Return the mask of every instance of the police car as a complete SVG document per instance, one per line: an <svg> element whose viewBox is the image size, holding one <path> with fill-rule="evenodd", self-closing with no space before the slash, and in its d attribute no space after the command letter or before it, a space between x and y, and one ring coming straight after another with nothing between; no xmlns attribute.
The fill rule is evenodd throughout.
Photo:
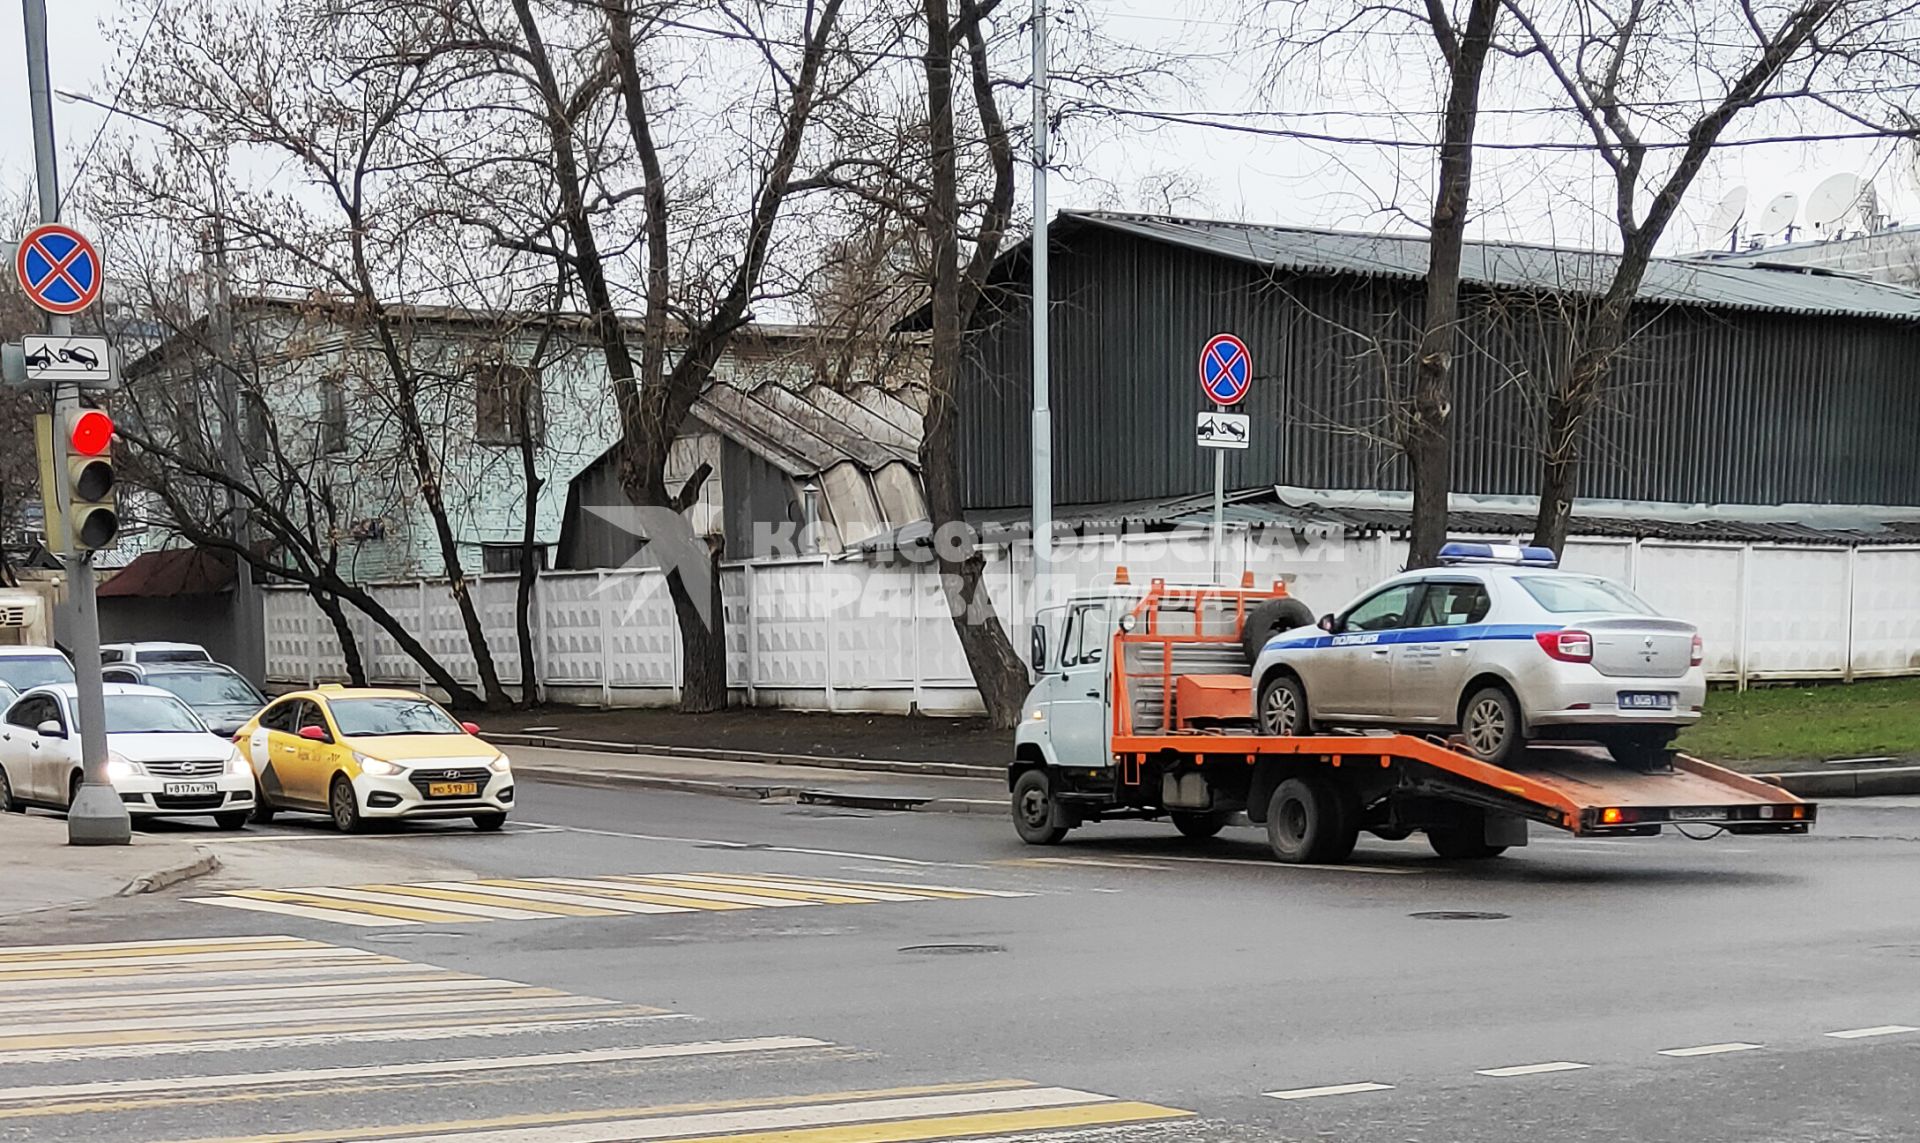
<svg viewBox="0 0 1920 1143"><path fill-rule="evenodd" d="M1376 586L1339 613L1269 637L1254 664L1255 720L1262 735L1301 735L1332 726L1458 730L1472 755L1497 765L1515 761L1531 739L1564 738L1600 741L1621 762L1642 767L1662 760L1678 729L1699 720L1705 694L1701 639L1694 624L1662 616L1623 586L1603 577L1560 570L1549 548L1452 543L1441 549L1442 566L1403 573Z"/></svg>

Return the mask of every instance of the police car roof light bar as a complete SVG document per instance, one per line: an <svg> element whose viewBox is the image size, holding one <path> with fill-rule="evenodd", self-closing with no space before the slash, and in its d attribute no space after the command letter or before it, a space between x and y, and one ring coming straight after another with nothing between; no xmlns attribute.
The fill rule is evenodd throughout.
<svg viewBox="0 0 1920 1143"><path fill-rule="evenodd" d="M1447 565L1470 564L1498 564L1529 567L1556 568L1559 560L1550 548L1539 546L1456 541L1445 543L1438 554L1440 563Z"/></svg>

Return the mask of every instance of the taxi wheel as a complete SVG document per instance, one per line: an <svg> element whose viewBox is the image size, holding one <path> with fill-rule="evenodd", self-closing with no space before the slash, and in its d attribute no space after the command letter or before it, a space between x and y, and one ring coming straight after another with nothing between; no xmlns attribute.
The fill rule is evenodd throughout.
<svg viewBox="0 0 1920 1143"><path fill-rule="evenodd" d="M366 824L358 808L357 798L350 781L343 775L337 775L330 788L329 801L330 814L337 829L344 833L358 833L364 831Z"/></svg>
<svg viewBox="0 0 1920 1143"><path fill-rule="evenodd" d="M474 825L477 830L485 832L491 832L501 830L507 819L507 815L503 813L475 814L472 819Z"/></svg>
<svg viewBox="0 0 1920 1143"><path fill-rule="evenodd" d="M1505 766L1517 758L1524 748L1523 733L1516 702L1503 686L1489 685L1476 690L1462 706L1461 733L1472 756L1491 765Z"/></svg>
<svg viewBox="0 0 1920 1143"><path fill-rule="evenodd" d="M1274 676L1260 690L1257 713L1257 729L1259 734L1266 736L1297 736L1311 734L1312 730L1304 689L1298 678L1282 673Z"/></svg>
<svg viewBox="0 0 1920 1143"><path fill-rule="evenodd" d="M252 815L252 820L261 824L271 823L277 815L278 809L266 800L263 793L258 793Z"/></svg>
<svg viewBox="0 0 1920 1143"><path fill-rule="evenodd" d="M0 767L0 812L19 813L25 813L26 807L14 797L5 769Z"/></svg>

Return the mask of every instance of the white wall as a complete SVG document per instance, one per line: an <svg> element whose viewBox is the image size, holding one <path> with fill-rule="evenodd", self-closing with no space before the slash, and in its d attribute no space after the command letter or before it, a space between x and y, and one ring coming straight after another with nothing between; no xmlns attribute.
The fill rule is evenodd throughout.
<svg viewBox="0 0 1920 1143"><path fill-rule="evenodd" d="M1701 625L1710 677L1721 680L1845 678L1920 673L1920 546L1858 549L1640 541L1575 540L1566 548L1565 567L1610 575L1634 587L1657 608ZM969 713L980 708L934 572L925 565L808 560L728 565L723 577L731 685L742 702L814 710ZM550 700L617 706L669 705L677 701L680 667L677 627L659 572L618 571L545 573L538 584L532 619L542 684ZM1401 564L1405 549L1382 538L1307 537L1271 530L1228 532L1225 579L1250 570L1260 584L1279 577L1317 612L1334 611ZM1209 580L1205 533L1071 539L1055 548L1062 579L1080 587L1111 580L1115 566L1126 565L1132 579ZM341 680L345 672L330 625L302 590L284 589L267 593L268 675L278 683ZM373 593L461 679L472 681L476 667L444 584L412 582L376 586ZM1023 655L1034 603L1027 593L1028 555L990 552L989 583L996 611ZM518 678L513 577L491 577L474 585L498 671L509 684ZM424 677L391 638L349 610L372 681L420 685Z"/></svg>

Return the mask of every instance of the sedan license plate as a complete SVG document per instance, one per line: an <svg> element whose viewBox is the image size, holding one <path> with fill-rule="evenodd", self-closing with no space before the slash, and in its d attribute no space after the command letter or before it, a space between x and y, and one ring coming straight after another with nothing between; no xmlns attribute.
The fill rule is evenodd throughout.
<svg viewBox="0 0 1920 1143"><path fill-rule="evenodd" d="M1618 692L1618 705L1621 709L1636 710L1673 710L1676 696L1669 692Z"/></svg>
<svg viewBox="0 0 1920 1143"><path fill-rule="evenodd" d="M217 787L214 783L208 782L178 783L165 783L164 790L165 795L177 797L190 796L206 796L218 793Z"/></svg>
<svg viewBox="0 0 1920 1143"><path fill-rule="evenodd" d="M428 797L445 797L478 796L478 784L474 782L435 782L428 785Z"/></svg>
<svg viewBox="0 0 1920 1143"><path fill-rule="evenodd" d="M1669 810L1669 819L1676 821L1693 821L1716 820L1723 817L1724 813L1718 809L1707 807L1694 807L1692 808L1674 808Z"/></svg>

